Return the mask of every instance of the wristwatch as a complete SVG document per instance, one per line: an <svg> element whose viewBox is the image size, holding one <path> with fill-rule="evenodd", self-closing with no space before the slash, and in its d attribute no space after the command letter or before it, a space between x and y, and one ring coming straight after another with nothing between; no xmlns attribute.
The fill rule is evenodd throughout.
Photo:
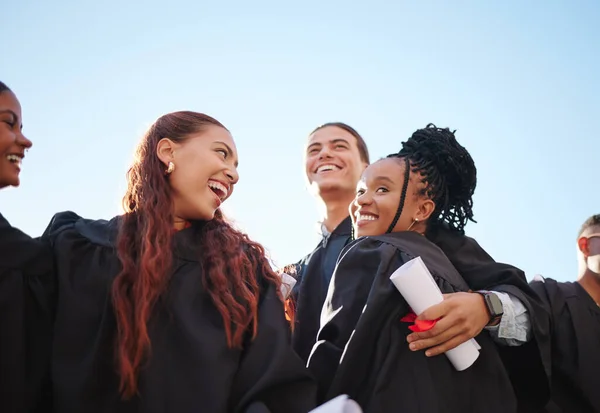
<svg viewBox="0 0 600 413"><path fill-rule="evenodd" d="M495 293L488 291L475 291L483 297L490 317L490 322L489 320L488 325L496 325L501 319L503 315L503 305L501 301Z"/></svg>

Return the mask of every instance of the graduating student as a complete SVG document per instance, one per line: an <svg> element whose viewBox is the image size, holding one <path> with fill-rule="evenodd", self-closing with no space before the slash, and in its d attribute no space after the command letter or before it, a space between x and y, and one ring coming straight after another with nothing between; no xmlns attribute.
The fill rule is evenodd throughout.
<svg viewBox="0 0 600 413"><path fill-rule="evenodd" d="M343 251L330 286L321 321L321 329L308 366L319 379L321 396L326 399L344 393L357 400L366 412L443 412L516 411L517 404L511 384L495 345L487 331L481 331L486 322L497 321L498 315L487 313L485 300L489 302L489 292L469 293L469 287L442 251L424 236L430 226L440 222L461 235L468 220L472 219L472 197L476 182L476 169L468 152L456 142L454 135L448 130L429 125L426 129L417 131L399 154L395 154L368 167L359 185L353 209L357 236L362 237ZM407 304L389 280L390 275L405 262L420 255L444 293L452 293L446 301L455 302L431 330L445 331L446 338L458 337L452 347L475 335L482 349L478 360L467 371L457 372L446 357L410 350L406 342L411 330L399 320L410 312ZM462 321L472 312L487 314L487 319L475 334L463 331Z"/></svg>
<svg viewBox="0 0 600 413"><path fill-rule="evenodd" d="M314 250L297 263L285 269L298 279L292 294L292 305L295 311L295 319L293 337L293 347L303 360L307 361L318 332L321 309L326 297L328 287L340 252L351 240L352 230L348 207L354 198L356 185L362 172L369 163L369 153L363 138L351 126L338 122L321 125L312 132L308 138L305 157L306 177L316 196L322 204L324 216L321 226L322 239Z"/></svg>
<svg viewBox="0 0 600 413"><path fill-rule="evenodd" d="M549 413L568 412L587 413L600 412L600 395L597 376L600 369L600 214L588 218L580 229L577 242L578 250L579 276L577 282L558 282L550 278L540 281L534 280L531 284L550 309L552 318L552 343L551 347L552 363L552 394L551 401L545 411Z"/></svg>
<svg viewBox="0 0 600 413"><path fill-rule="evenodd" d="M24 354L26 330L23 321L23 312L13 310L25 308L26 304L25 297L17 292L22 288L23 282L20 274L16 273L11 276L6 273L6 263L3 258L7 251L3 232L0 238L0 292L0 411L8 413L25 411L28 395L24 394L26 376L25 371L26 367ZM21 106L16 96L4 83L0 82L0 189L9 186L19 186L20 180L21 163L25 155L25 151L32 147L32 142L26 138L22 131L22 125Z"/></svg>
<svg viewBox="0 0 600 413"><path fill-rule="evenodd" d="M134 162L128 173L128 188L124 200L125 214L107 221L85 220L72 212L58 213L40 239L32 239L14 228L0 215L0 294L2 317L14 317L14 323L0 324L0 349L26 360L29 392L52 396L52 406L46 398L36 397L39 411L72 412L217 412L306 412L315 406L315 384L291 347L289 326L284 316L279 277L271 269L261 246L229 226L218 207L230 196L238 180L236 147L228 130L215 119L196 112L176 112L159 117L139 144ZM13 337L11 328L23 324L26 332ZM15 348L25 344L20 355ZM22 138L20 145L13 148L27 147ZM9 184L18 183L13 174Z"/></svg>

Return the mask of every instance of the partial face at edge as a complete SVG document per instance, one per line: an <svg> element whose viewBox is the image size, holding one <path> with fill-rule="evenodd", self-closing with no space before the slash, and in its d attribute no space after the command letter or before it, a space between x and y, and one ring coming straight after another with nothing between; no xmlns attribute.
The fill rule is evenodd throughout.
<svg viewBox="0 0 600 413"><path fill-rule="evenodd" d="M20 182L19 176L21 169L21 162L25 155L25 150L32 146L32 142L25 137L22 132L22 116L20 103L15 95L10 91L6 91L0 94L0 188L8 186L19 186Z"/></svg>
<svg viewBox="0 0 600 413"><path fill-rule="evenodd" d="M583 256L589 269L600 276L600 228L596 227L592 227L585 230L578 242L580 252Z"/></svg>
<svg viewBox="0 0 600 413"><path fill-rule="evenodd" d="M168 178L172 189L174 208L176 219L189 220L209 220L213 218L216 211L221 205L232 193L234 186L239 180L237 169L238 161L237 149L230 133L224 128L210 125L199 134L189 136L183 143L176 143L165 138L159 142L157 150L158 155L167 170L169 162L174 162L175 168Z"/></svg>
<svg viewBox="0 0 600 413"><path fill-rule="evenodd" d="M306 149L305 170L309 184L319 193L335 190L341 190L354 191L361 174L367 165L362 161L355 137L343 129L333 126L328 126L317 131L309 137Z"/></svg>
<svg viewBox="0 0 600 413"><path fill-rule="evenodd" d="M405 168L404 160L393 158L388 158L377 161L366 168L357 186L356 197L350 208L356 236L373 236L385 234L397 213L404 184ZM412 224L412 229L420 228L434 210L435 204L424 196L419 194L424 185L421 181L421 176L411 172L402 213L392 232L407 231ZM414 219L418 219L421 224L417 225L413 224Z"/></svg>

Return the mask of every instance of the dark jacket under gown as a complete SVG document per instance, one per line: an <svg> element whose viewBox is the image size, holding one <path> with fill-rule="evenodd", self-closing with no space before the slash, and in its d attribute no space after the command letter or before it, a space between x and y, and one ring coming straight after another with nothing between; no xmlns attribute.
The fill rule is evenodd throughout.
<svg viewBox="0 0 600 413"><path fill-rule="evenodd" d="M495 344L485 331L475 338L482 348L477 361L465 371L457 372L445 355L427 358L423 351L410 351L405 337L411 332L408 323L399 322L409 311L409 306L388 278L404 263L418 256L422 258L443 293L467 291L469 287L440 249L419 234L412 232L400 232L381 236L362 238L350 245L342 252L332 280L323 312L319 336L309 360L309 368L319 380L320 398L326 400L340 394L347 394L361 405L366 413L400 412L405 413L480 413L508 413L517 411L515 395Z"/></svg>
<svg viewBox="0 0 600 413"><path fill-rule="evenodd" d="M295 265L297 282L293 289L291 297L294 303L295 313L294 329L292 339L293 348L306 363L318 334L321 311L336 264L341 251L352 239L352 223L349 215L329 234L322 239L314 250Z"/></svg>
<svg viewBox="0 0 600 413"><path fill-rule="evenodd" d="M206 413L245 412L250 405L258 412L305 413L315 406L315 386L313 380L291 348L289 327L275 286L261 278L257 336L253 341L248 337L242 350L228 348L221 316L202 284L202 268L198 259L200 223L174 234L173 271L167 290L155 306L148 326L152 353L139 374L139 396L123 402L118 392L119 379L115 369L115 339L116 323L110 296L110 287L121 266L114 249L119 218L108 221L89 221L68 212L56 215L41 239L32 239L14 228L0 215L0 397L0 411L4 413L22 412L26 403L30 411L50 411L58 413L131 413L135 412Z"/></svg>

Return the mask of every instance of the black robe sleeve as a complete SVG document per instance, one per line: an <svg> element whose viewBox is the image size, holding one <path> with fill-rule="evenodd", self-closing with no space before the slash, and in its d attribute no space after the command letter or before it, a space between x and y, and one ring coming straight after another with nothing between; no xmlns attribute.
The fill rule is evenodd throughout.
<svg viewBox="0 0 600 413"><path fill-rule="evenodd" d="M600 361L600 308L579 283L573 282L558 282L552 279L547 279L543 282L537 280L531 283L532 287L550 308L552 316L552 397L544 412L551 413L573 412L584 413L600 412L600 394L597 387L598 382L597 377Z"/></svg>
<svg viewBox="0 0 600 413"><path fill-rule="evenodd" d="M51 239L66 223L63 219L53 220L41 238L33 238L11 226L4 217L0 215L0 363L0 412L45 411L51 404L49 382L53 316L55 310L56 284Z"/></svg>
<svg viewBox="0 0 600 413"><path fill-rule="evenodd" d="M499 346L500 353L511 378L519 403L519 412L535 412L546 404L550 396L551 357L550 352L550 314L547 307L528 283L524 272L513 266L496 262L475 240L441 226L432 226L427 237L441 249L461 275L472 290L488 290L508 293L521 301L528 311L532 330L532 340L524 345L513 347Z"/></svg>
<svg viewBox="0 0 600 413"><path fill-rule="evenodd" d="M494 344L487 332L483 332L476 338L482 349L478 360L465 371L457 372L444 355L427 358L422 351L414 352L409 350L406 338L409 333L408 324L399 321L411 309L389 279L392 273L407 261L417 256L422 258L443 293L466 291L467 286L439 249L417 234L410 233L398 235L414 246L413 250L399 248L374 238L359 240L342 253L329 290L321 321L321 330L309 361L309 368L319 381L319 401L330 399L340 394L347 394L359 403L365 412L378 412L397 411L406 413L417 412L513 412L517 408L512 388Z"/></svg>
<svg viewBox="0 0 600 413"><path fill-rule="evenodd" d="M231 392L233 411L243 413L261 412L268 413L305 413L312 409L316 406L316 387L315 382L299 357L293 350L291 346L291 333L289 324L285 318L283 305L274 286L269 283L259 306L258 315L258 329L256 337L248 342L241 359Z"/></svg>

